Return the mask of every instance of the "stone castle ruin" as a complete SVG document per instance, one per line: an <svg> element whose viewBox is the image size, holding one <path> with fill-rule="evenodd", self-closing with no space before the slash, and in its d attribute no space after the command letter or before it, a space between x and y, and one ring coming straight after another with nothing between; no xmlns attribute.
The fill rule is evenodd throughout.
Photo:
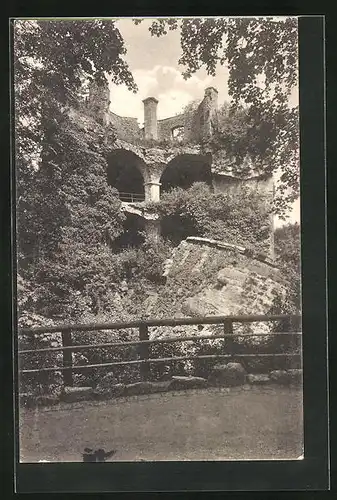
<svg viewBox="0 0 337 500"><path fill-rule="evenodd" d="M218 114L218 91L212 87L207 88L199 105L178 115L163 119L157 119L157 110L160 103L155 97L148 97L143 100L144 108L144 128L140 127L136 118L118 116L110 110L110 94L108 85L104 86L93 83L90 88L84 112L107 129L113 129L115 136L111 142L105 145L108 166L107 179L110 185L118 190L125 211L138 226L155 235L160 234L160 222L157 216L145 209L148 202L158 202L162 193L174 187L188 188L195 182L206 182L214 193L233 191L240 201L240 192L243 187L257 191L261 196L261 202L268 206L272 203L274 191L273 176L260 171L250 162L244 164L239 168L229 161L224 149L212 147L211 142L217 126ZM269 215L270 232L267 244L269 256L273 260L273 217Z"/></svg>

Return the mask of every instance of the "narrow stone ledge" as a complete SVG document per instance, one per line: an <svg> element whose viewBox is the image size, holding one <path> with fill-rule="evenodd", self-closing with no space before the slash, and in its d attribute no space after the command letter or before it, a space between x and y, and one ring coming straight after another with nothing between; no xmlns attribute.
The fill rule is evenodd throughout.
<svg viewBox="0 0 337 500"><path fill-rule="evenodd" d="M267 384L271 382L269 375L265 374L248 374L247 377L247 381L249 384L256 385L263 385Z"/></svg>
<svg viewBox="0 0 337 500"><path fill-rule="evenodd" d="M190 242L203 243L220 248L226 248L236 250L240 252L240 253L244 253L246 251L245 247L224 242L217 240L207 238L199 237L188 237L187 236L186 241Z"/></svg>
<svg viewBox="0 0 337 500"><path fill-rule="evenodd" d="M91 387L65 387L60 397L60 400L66 402L76 402L80 401L93 399L94 395L93 388Z"/></svg>
<svg viewBox="0 0 337 500"><path fill-rule="evenodd" d="M185 377L187 376L173 376L171 381L169 385L169 390L191 389L206 388L207 388L208 384L207 380L201 377L191 376Z"/></svg>

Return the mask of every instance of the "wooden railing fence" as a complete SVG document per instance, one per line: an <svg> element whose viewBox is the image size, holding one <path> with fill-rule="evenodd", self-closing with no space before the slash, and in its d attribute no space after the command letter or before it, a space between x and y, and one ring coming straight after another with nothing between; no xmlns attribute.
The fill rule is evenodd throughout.
<svg viewBox="0 0 337 500"><path fill-rule="evenodd" d="M301 335L301 317L297 315L258 315L254 316L229 316L194 318L141 320L119 323L87 324L77 324L47 327L40 327L19 330L19 335L25 335L55 333L61 334L62 346L44 348L19 350L19 358L31 354L63 351L63 366L41 367L34 369L20 369L21 374L28 374L59 371L63 373L64 383L69 386L73 386L73 372L78 371L83 371L95 368L135 365L139 365L141 379L145 381L149 379L150 373L150 364L198 359L224 359L253 357L258 358L269 357L301 357L301 352L295 349L291 352L281 353L237 353L227 345L228 352L222 354L192 355L155 358L151 358L149 352L149 346L155 344L173 343L187 341L199 342L206 339L222 339L233 340L237 337L249 336L253 337L271 335L283 335L295 337ZM138 345L139 359L93 364L79 365L73 366L72 353L90 349L109 348ZM82 332L87 331L96 332L104 330L118 330L138 327L140 339L123 342L116 342L72 345L72 332ZM149 340L149 328L154 327L193 325L218 325L223 324L223 333L194 336L171 337ZM233 333L233 327L235 323L243 324L259 322L280 322L288 327L286 331L243 333Z"/></svg>
<svg viewBox="0 0 337 500"><path fill-rule="evenodd" d="M132 193L120 192L119 195L120 200L124 202L134 203L135 202L143 202L145 199L145 194L137 193Z"/></svg>

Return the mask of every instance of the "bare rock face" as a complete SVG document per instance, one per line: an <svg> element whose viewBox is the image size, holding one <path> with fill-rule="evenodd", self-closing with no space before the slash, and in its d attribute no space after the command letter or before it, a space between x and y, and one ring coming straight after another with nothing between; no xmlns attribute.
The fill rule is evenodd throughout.
<svg viewBox="0 0 337 500"><path fill-rule="evenodd" d="M92 387L65 387L61 396L61 400L65 402L70 402L68 403L83 401L93 399L94 394L93 391Z"/></svg>
<svg viewBox="0 0 337 500"><path fill-rule="evenodd" d="M169 385L169 389L172 390L197 389L195 388L206 388L208 385L207 380L201 377L191 376L173 376L171 381Z"/></svg>
<svg viewBox="0 0 337 500"><path fill-rule="evenodd" d="M248 374L247 377L247 381L249 384L256 385L261 385L265 384L270 383L270 377L266 374Z"/></svg>
<svg viewBox="0 0 337 500"><path fill-rule="evenodd" d="M180 312L181 315L196 317L219 315L264 314L268 313L277 297L285 297L287 285L279 269L271 262L247 255L244 248L224 242L203 238L189 237L178 246L165 267L166 284L165 293L165 307ZM185 291L178 304L173 304L177 291L181 288ZM157 302L160 303L160 295Z"/></svg>
<svg viewBox="0 0 337 500"><path fill-rule="evenodd" d="M246 371L243 366L239 363L235 362L231 362L226 364L216 364L213 368L212 372L209 378L210 384L214 385L227 387L232 386L236 386L245 384L246 380Z"/></svg>
<svg viewBox="0 0 337 500"><path fill-rule="evenodd" d="M235 268L233 268L227 267L220 270L217 276L217 281L222 285L226 285L230 283L228 282L238 282L236 283L241 284L245 281L246 277L246 276L245 272Z"/></svg>

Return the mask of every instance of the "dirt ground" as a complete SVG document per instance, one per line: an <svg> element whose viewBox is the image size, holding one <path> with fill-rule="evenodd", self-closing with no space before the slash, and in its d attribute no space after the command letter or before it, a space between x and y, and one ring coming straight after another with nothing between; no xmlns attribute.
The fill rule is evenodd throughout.
<svg viewBox="0 0 337 500"><path fill-rule="evenodd" d="M117 450L113 461L212 460L296 459L303 454L302 392L300 388L243 386L239 388L199 390L131 397L101 402L65 403L54 407L32 410L20 410L20 461L25 463L42 461L59 462L82 462L82 453L85 447Z"/></svg>

